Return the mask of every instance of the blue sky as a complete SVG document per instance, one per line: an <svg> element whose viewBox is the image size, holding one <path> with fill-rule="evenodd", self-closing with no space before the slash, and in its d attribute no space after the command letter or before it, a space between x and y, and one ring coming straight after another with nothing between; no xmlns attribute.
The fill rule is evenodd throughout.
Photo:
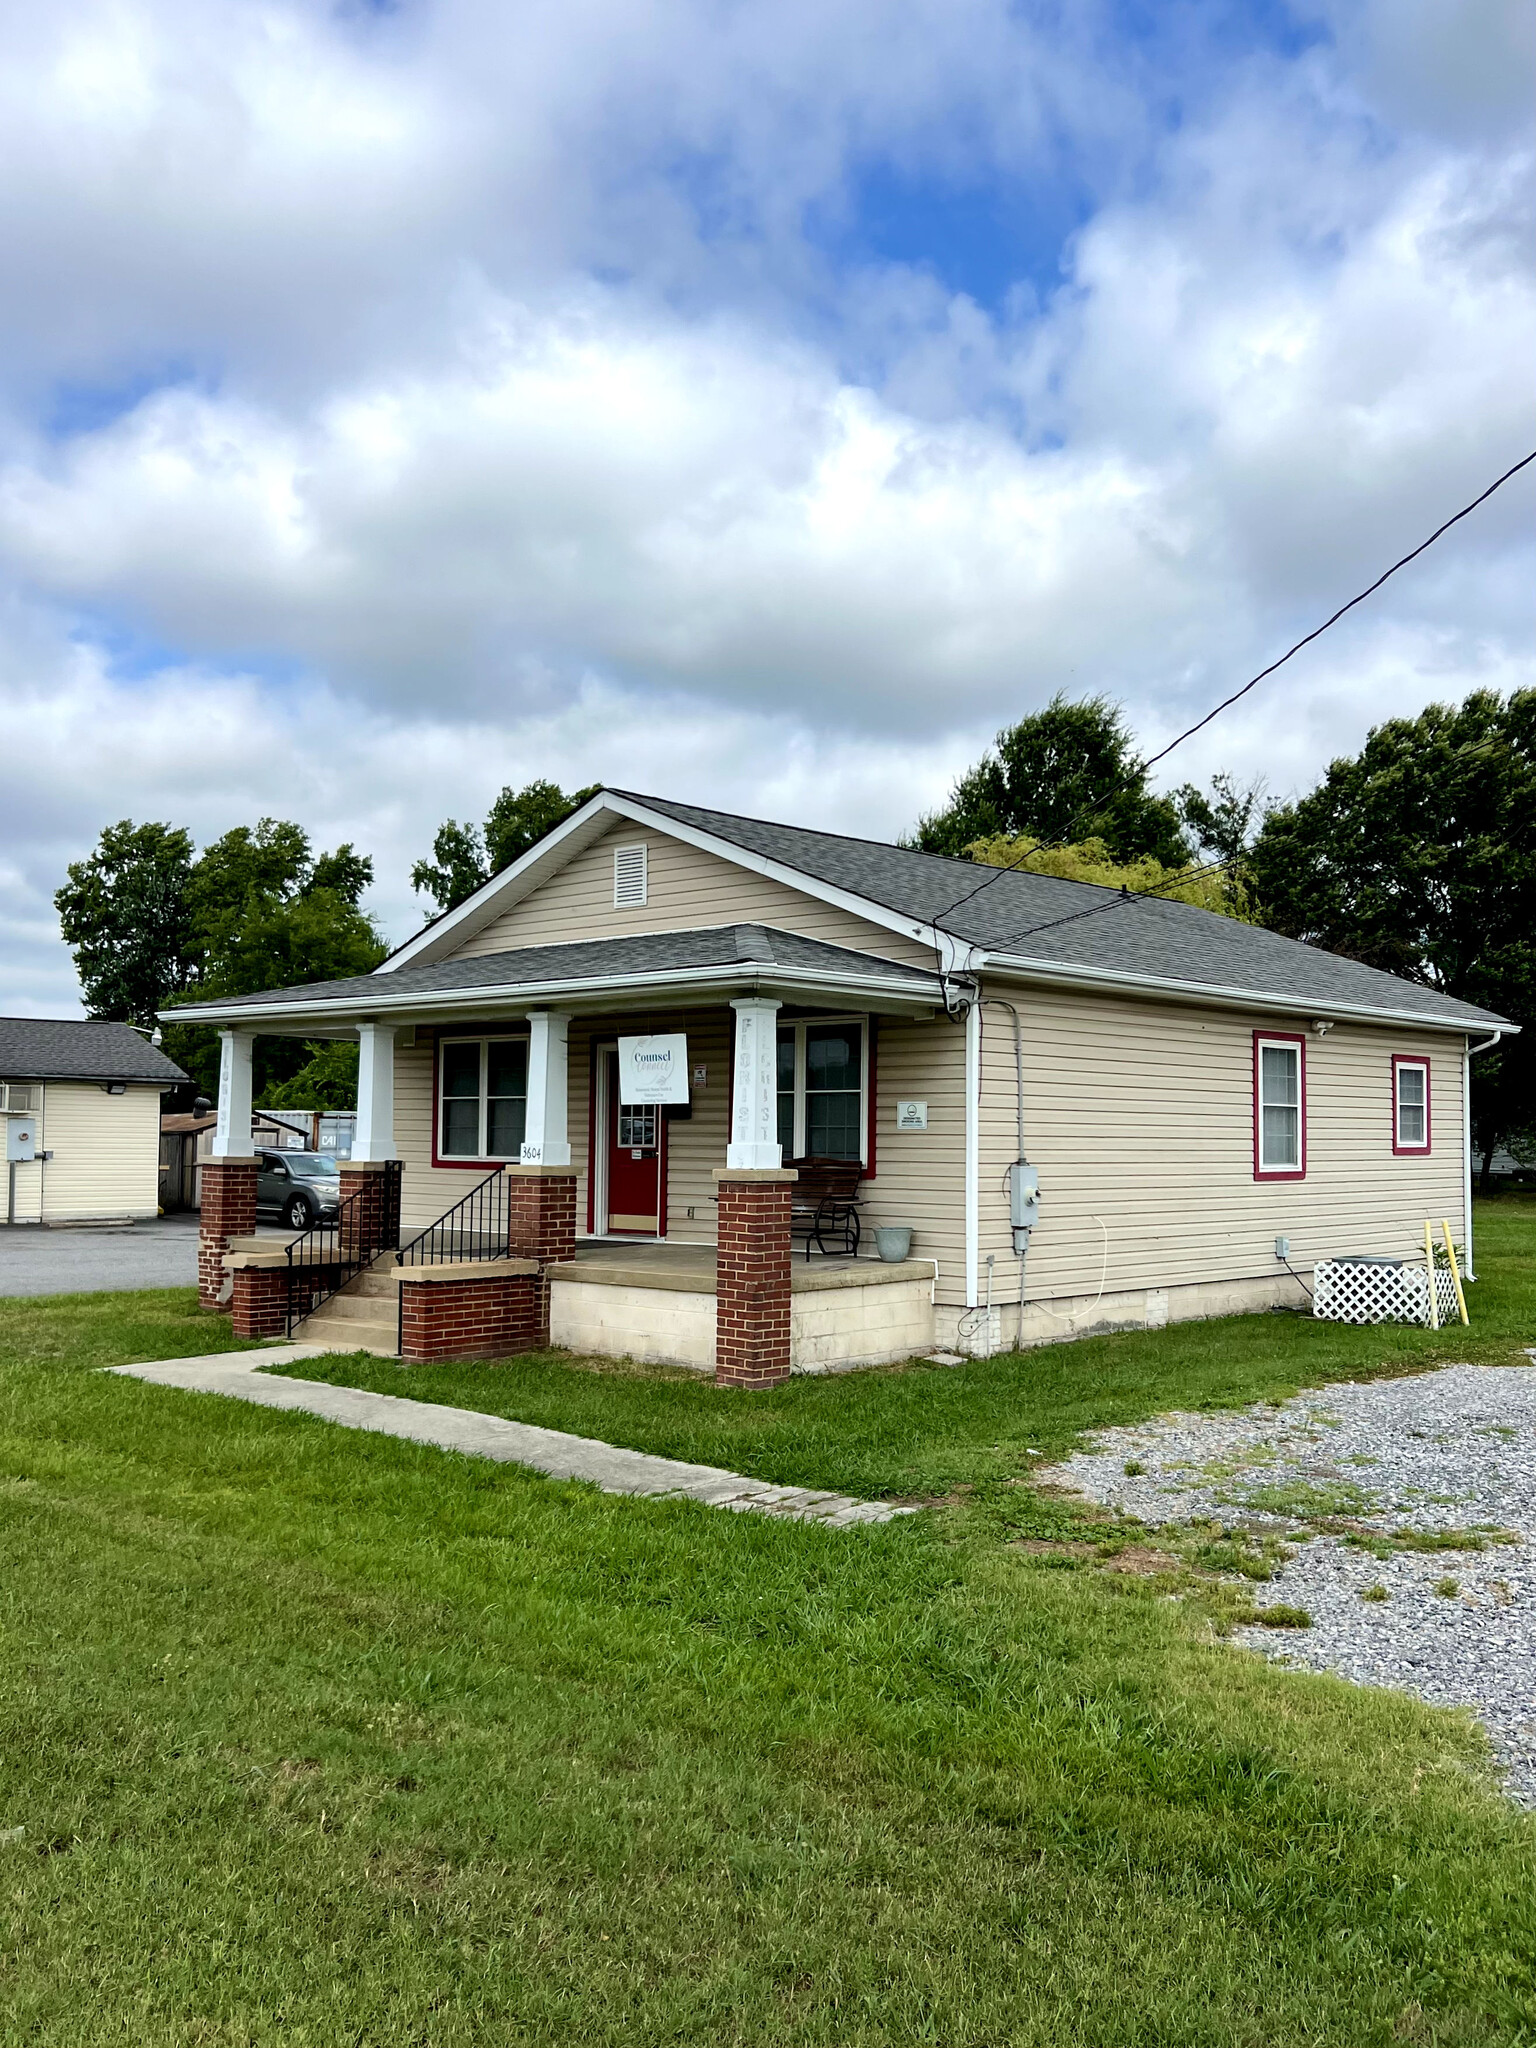
<svg viewBox="0 0 1536 2048"><path fill-rule="evenodd" d="M395 940L418 914L406 876L444 815L480 816L502 782L613 780L680 797L891 836L938 799L997 727L1062 690L1114 694L1151 751L1375 573L1536 441L1529 8L1489 0L1330 0L1320 7L1023 7L996 0L573 1L559 10L488 0L335 7L318 0L0 0L10 60L0 84L0 718L0 1011L69 1014L77 998L50 907L63 870L111 819L168 817L207 837L270 812L375 858L374 908ZM1169 763L1170 781L1229 769L1286 794L1394 711L1532 678L1531 483L1466 522L1440 552Z"/></svg>

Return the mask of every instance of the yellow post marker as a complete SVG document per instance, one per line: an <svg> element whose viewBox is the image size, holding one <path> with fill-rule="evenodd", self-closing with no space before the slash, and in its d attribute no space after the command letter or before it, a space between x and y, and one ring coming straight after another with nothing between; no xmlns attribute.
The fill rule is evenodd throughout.
<svg viewBox="0 0 1536 2048"><path fill-rule="evenodd" d="M1429 1328L1439 1330L1438 1295L1431 1220L1426 1219L1424 1226L1424 1241L1426 1260L1426 1270L1429 1299Z"/></svg>
<svg viewBox="0 0 1536 2048"><path fill-rule="evenodd" d="M1442 1219L1442 1229L1462 1324L1469 1324L1469 1317L1457 1260L1447 1219Z"/></svg>

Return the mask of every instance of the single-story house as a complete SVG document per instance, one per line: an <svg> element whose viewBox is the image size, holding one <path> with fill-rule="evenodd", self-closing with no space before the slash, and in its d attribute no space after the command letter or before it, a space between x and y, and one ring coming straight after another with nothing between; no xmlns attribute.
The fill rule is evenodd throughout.
<svg viewBox="0 0 1536 2048"><path fill-rule="evenodd" d="M158 1207L161 1092L187 1080L181 1069L127 1024L99 1021L0 1018L0 1112L7 1134L6 1219L28 1224L156 1217Z"/></svg>
<svg viewBox="0 0 1536 2048"><path fill-rule="evenodd" d="M1509 1021L1425 987L1184 903L941 858L890 845L606 788L452 912L431 923L369 976L178 1008L225 1033L216 1157L247 1166L251 1042L262 1032L360 1041L360 1096L350 1186L384 1173L397 1193L402 1241L451 1219L391 1273L407 1273L478 1234L535 1271L536 1322L573 1348L679 1360L752 1384L742 1345L769 1370L838 1366L942 1346L974 1353L1081 1332L1299 1303L1313 1262L1337 1254L1422 1255L1424 1221L1447 1219L1471 1259L1468 1063ZM859 1254L806 1258L798 1235L785 1300L778 1283L798 1187L826 1179L810 1160L856 1168ZM392 1351L409 1319L395 1301L367 1309L376 1274L350 1306L350 1332ZM245 1209L236 1195L222 1227L204 1198L209 1300ZM910 1257L889 1266L870 1256L879 1225L911 1228ZM510 1238L485 1205L511 1203ZM645 1083L658 1061L674 1076L664 1089Z"/></svg>

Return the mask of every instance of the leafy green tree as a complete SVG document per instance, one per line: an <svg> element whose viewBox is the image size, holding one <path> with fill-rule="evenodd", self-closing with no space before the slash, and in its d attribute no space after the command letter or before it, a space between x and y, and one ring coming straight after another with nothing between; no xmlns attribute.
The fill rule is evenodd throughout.
<svg viewBox="0 0 1536 2048"><path fill-rule="evenodd" d="M230 996L364 974L377 966L387 951L371 918L360 909L359 898L372 878L372 863L348 842L331 854L312 855L307 834L295 823L270 819L228 832L204 850L193 870L186 897L198 969L184 1000ZM172 1024L165 1027L165 1048L211 1095L218 1081L217 1034L205 1027ZM256 1042L254 1084L259 1101L291 1080L312 1056L302 1042L262 1034Z"/></svg>
<svg viewBox="0 0 1536 2048"><path fill-rule="evenodd" d="M601 785L593 785L566 795L553 781L535 780L516 793L506 786L494 802L485 822L484 837L489 873L494 875L513 863L536 842L594 796Z"/></svg>
<svg viewBox="0 0 1536 2048"><path fill-rule="evenodd" d="M1536 1053L1528 1049L1536 1019L1536 689L1502 697L1488 689L1474 692L1459 706L1436 705L1373 729L1357 758L1335 760L1315 792L1269 812L1252 851L1252 865L1264 921L1272 927L1498 1012L1526 1028L1522 1036L1473 1062L1473 1126L1485 1173L1494 1150L1536 1132Z"/></svg>
<svg viewBox="0 0 1536 2048"><path fill-rule="evenodd" d="M1226 873L1209 879L1221 900L1210 906L1252 922L1254 917L1254 889L1251 856L1252 845L1265 814L1262 778L1242 788L1228 773L1214 775L1209 795L1186 783L1174 794L1180 815L1201 864L1225 863Z"/></svg>
<svg viewBox="0 0 1536 2048"><path fill-rule="evenodd" d="M67 880L54 897L65 941L71 948L89 1016L152 1026L159 1007L187 984L197 961L186 902L193 868L193 843L187 831L160 822L137 825L126 819L104 829L92 855L67 867Z"/></svg>
<svg viewBox="0 0 1536 2048"><path fill-rule="evenodd" d="M305 1042L306 1062L287 1080L268 1089L260 1106L276 1110L329 1110L356 1108L359 1053L355 1041Z"/></svg>
<svg viewBox="0 0 1536 2048"><path fill-rule="evenodd" d="M1186 864L1189 852L1175 802L1150 792L1146 768L1137 756L1120 707L1101 696L1071 703L1060 693L1042 710L999 732L993 747L957 783L945 808L920 820L913 843L923 851L962 856L969 845L1004 835L1062 845L1102 840L1115 862L1132 862L1148 856L1170 869Z"/></svg>
<svg viewBox="0 0 1536 2048"><path fill-rule="evenodd" d="M450 818L437 830L431 860L416 861L410 873L414 890L432 896L441 914L453 909L596 794L601 784L567 794L551 781L537 779L518 791L506 785L493 803L483 828Z"/></svg>
<svg viewBox="0 0 1536 2048"><path fill-rule="evenodd" d="M1151 892L1249 922L1256 921L1244 895L1229 886L1229 876L1170 868L1148 855L1129 862L1116 862L1104 840L1092 839L1070 847L1042 846L1033 839L1004 836L973 842L965 850L966 857L979 863L1086 881L1139 894Z"/></svg>

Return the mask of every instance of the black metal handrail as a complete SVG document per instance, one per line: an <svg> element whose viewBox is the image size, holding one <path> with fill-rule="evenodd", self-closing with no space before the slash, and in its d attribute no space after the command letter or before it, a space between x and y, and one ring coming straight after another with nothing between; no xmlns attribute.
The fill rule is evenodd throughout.
<svg viewBox="0 0 1536 2048"><path fill-rule="evenodd" d="M387 1161L381 1170L340 1201L335 1217L318 1222L287 1245L286 1328L291 1337L297 1324L332 1298L382 1251L399 1244L402 1162Z"/></svg>
<svg viewBox="0 0 1536 2048"><path fill-rule="evenodd" d="M507 1257L510 1220L510 1183L503 1168L498 1166L443 1215L397 1251L397 1265L497 1259Z"/></svg>

